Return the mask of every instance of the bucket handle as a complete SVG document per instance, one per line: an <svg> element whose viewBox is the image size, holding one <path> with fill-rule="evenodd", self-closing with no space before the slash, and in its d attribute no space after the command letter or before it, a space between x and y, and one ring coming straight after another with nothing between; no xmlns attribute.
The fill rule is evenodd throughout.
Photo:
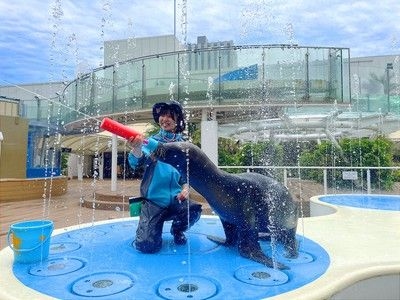
<svg viewBox="0 0 400 300"><path fill-rule="evenodd" d="M10 240L10 236L12 232L12 230L10 229L8 230L7 239L8 245L13 251L18 252L29 252L34 250L38 248L48 241L50 239L51 233L50 233L48 237L36 246L32 248L28 249L15 249L12 245Z"/></svg>

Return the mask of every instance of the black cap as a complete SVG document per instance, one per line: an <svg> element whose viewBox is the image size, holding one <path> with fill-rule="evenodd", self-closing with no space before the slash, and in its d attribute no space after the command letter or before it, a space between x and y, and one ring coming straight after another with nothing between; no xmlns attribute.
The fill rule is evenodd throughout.
<svg viewBox="0 0 400 300"><path fill-rule="evenodd" d="M174 112L177 118L178 119L174 121L177 123L176 132L180 133L184 131L186 125L185 122L184 118L183 109L180 103L176 101L171 101L167 103L166 102L162 102L154 104L152 114L153 112L153 118L156 123L159 124L159 118L161 114L165 111L167 111Z"/></svg>

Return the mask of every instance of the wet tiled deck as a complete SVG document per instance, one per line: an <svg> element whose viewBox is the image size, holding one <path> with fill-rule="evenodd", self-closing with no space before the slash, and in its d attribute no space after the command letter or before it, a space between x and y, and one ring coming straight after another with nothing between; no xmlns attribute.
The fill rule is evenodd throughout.
<svg viewBox="0 0 400 300"><path fill-rule="evenodd" d="M78 180L74 179L68 181L68 188L67 193L61 196L50 197L50 199L39 199L5 202L0 200L0 222L1 227L0 236L0 249L8 246L7 239L7 235L10 225L17 222L34 219L51 219L54 223L55 229L98 221L129 217L129 211L119 210L104 210L87 208L82 205L82 199L92 199L94 191L110 191L111 195L111 180L101 180L95 181L91 179ZM126 203L131 195L138 195L140 181L136 180L119 180L117 183L117 192L126 195Z"/></svg>

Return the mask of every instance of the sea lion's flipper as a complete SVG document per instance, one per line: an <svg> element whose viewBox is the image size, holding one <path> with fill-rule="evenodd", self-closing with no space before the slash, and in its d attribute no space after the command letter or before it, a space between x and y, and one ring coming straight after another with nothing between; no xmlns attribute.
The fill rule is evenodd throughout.
<svg viewBox="0 0 400 300"><path fill-rule="evenodd" d="M243 230L239 232L239 241L238 248L240 255L244 257L252 260L271 268L284 269L289 269L288 267L274 260L266 255L262 250L260 245L258 241L259 235L256 231L249 229L247 230Z"/></svg>
<svg viewBox="0 0 400 300"><path fill-rule="evenodd" d="M219 244L226 246L233 246L237 244L237 230L236 225L230 223L224 222L226 221L221 220L221 222L223 226L226 238L222 238L214 236L207 236L208 239Z"/></svg>
<svg viewBox="0 0 400 300"><path fill-rule="evenodd" d="M229 223L225 221L221 220L221 222L223 226L226 238L225 244L228 245L236 245L238 240L238 235L237 226L233 224Z"/></svg>
<svg viewBox="0 0 400 300"><path fill-rule="evenodd" d="M271 268L276 268L281 270L290 269L290 268L283 264L279 262L275 261L271 258L264 254L261 250L253 249L246 251L239 249L240 255L246 258L247 258Z"/></svg>
<svg viewBox="0 0 400 300"><path fill-rule="evenodd" d="M285 257L293 259L298 257L299 244L296 238L296 228L291 228L293 229L286 230L282 230L278 236L279 240L284 246L284 255Z"/></svg>
<svg viewBox="0 0 400 300"><path fill-rule="evenodd" d="M284 257L292 259L294 259L298 257L299 253L298 248L299 250L299 245L297 241L293 244L295 245L283 245L285 246Z"/></svg>

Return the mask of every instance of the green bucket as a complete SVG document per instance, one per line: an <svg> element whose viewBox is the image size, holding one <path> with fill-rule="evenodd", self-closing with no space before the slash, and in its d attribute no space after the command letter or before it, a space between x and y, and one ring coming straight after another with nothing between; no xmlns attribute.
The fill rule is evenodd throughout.
<svg viewBox="0 0 400 300"><path fill-rule="evenodd" d="M48 258L50 246L50 237L54 228L53 221L47 220L32 220L12 224L9 229L7 238L9 246L14 252L14 262L19 263L31 263L43 261ZM12 236L12 243L11 240L11 234Z"/></svg>
<svg viewBox="0 0 400 300"><path fill-rule="evenodd" d="M132 197L128 199L130 200L129 201L130 215L132 217L136 216L140 216L141 210L141 208L142 202L146 199L142 197Z"/></svg>

